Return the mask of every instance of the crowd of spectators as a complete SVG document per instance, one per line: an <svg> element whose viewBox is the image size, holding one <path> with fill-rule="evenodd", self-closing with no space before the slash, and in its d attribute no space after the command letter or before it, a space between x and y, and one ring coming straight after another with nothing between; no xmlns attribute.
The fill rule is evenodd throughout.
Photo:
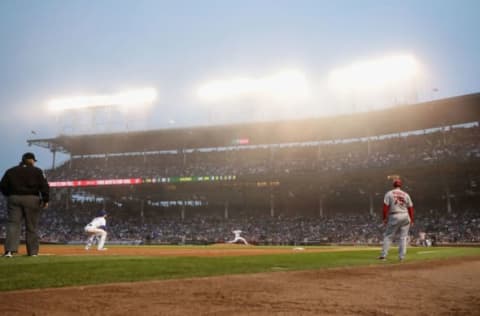
<svg viewBox="0 0 480 316"><path fill-rule="evenodd" d="M232 230L239 229L243 231L243 235L251 244L266 244L279 245L333 243L356 244L379 244L383 238L383 228L380 215L335 213L330 216L320 217L294 216L269 216L265 214L254 216L233 216L227 219L221 216L193 214L182 219L178 216L166 216L149 214L148 218L143 218L131 211L126 210L121 206L110 205L108 209L107 228L109 241L139 241L143 243L159 243L174 244L191 243L196 244L223 243L233 238ZM470 208L460 212L451 212L432 210L416 216L416 224L411 230L412 244L421 232L425 232L429 238L438 243L480 243L480 213L478 209ZM40 237L43 242L57 242L64 243L84 241L86 237L83 228L94 216L97 210L103 207L102 203L92 202L83 202L72 205L69 211L55 204L42 212L39 228ZM0 239L5 237L5 225L0 231Z"/></svg>
<svg viewBox="0 0 480 316"><path fill-rule="evenodd" d="M420 134L398 135L351 140L340 140L328 142L281 145L267 145L260 147L245 146L207 150L186 150L182 152L136 154L95 157L77 157L52 170L46 170L50 181L85 179L106 179L140 177L145 178L187 176L227 175L302 174L367 168L396 167L415 165L419 166L452 161L457 163L480 160L480 127L475 126L468 128L453 128Z"/></svg>

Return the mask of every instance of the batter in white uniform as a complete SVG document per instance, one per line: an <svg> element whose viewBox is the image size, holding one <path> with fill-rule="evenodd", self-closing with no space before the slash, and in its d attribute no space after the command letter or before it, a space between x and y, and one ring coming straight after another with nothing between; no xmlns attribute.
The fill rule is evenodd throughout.
<svg viewBox="0 0 480 316"><path fill-rule="evenodd" d="M98 237L99 239L97 249L101 251L108 250L104 246L106 239L107 234L106 229L106 220L107 214L105 210L100 210L97 215L90 223L85 226L84 230L89 236L85 249L89 250L92 245L95 238Z"/></svg>
<svg viewBox="0 0 480 316"><path fill-rule="evenodd" d="M394 189L387 192L384 198L383 215L383 221L386 227L381 255L378 259L385 260L388 254L388 251L393 238L398 231L399 233L399 260L405 259L408 234L410 226L414 224L413 214L414 210L412 201L408 193L401 190L402 182L400 179L395 179L393 183Z"/></svg>

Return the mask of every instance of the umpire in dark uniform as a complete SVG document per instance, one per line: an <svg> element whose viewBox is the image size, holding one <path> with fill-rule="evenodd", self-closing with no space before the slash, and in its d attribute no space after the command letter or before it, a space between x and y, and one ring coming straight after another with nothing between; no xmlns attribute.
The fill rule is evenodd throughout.
<svg viewBox="0 0 480 316"><path fill-rule="evenodd" d="M41 209L48 207L49 197L49 185L41 169L35 167L36 160L33 153L27 152L22 156L22 160L19 165L7 170L1 180L0 185L0 190L7 198L8 218L7 225L4 257L10 257L19 250L22 217L24 218L26 231L26 240L27 254L30 256L37 256L39 249L39 237L37 233L37 227Z"/></svg>

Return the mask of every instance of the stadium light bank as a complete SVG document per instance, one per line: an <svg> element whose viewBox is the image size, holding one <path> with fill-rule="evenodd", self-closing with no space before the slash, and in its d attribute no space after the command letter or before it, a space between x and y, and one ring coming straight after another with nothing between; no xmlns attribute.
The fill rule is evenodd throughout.
<svg viewBox="0 0 480 316"><path fill-rule="evenodd" d="M62 112L70 110L89 109L103 107L116 107L124 109L134 106L145 105L150 105L157 99L157 91L153 88L142 88L144 89L129 90L109 95L102 95L80 96L53 99L47 102L47 107L50 112Z"/></svg>
<svg viewBox="0 0 480 316"><path fill-rule="evenodd" d="M335 69L330 73L328 82L331 89L339 93L355 91L361 92L378 91L396 85L400 85L407 84L413 80L419 75L420 69L419 63L414 56L406 54L407 55L392 55L377 59L358 61L347 66Z"/></svg>

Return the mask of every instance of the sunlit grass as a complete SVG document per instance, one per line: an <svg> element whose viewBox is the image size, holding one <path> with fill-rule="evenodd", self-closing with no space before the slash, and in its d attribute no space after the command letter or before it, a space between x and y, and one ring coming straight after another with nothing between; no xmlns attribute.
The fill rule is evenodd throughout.
<svg viewBox="0 0 480 316"><path fill-rule="evenodd" d="M19 256L9 259L0 257L0 291L35 288L58 287L94 284L200 277L220 275L299 270L307 270L340 267L362 266L384 264L396 264L396 249L392 247L390 258L385 262L379 262L376 258L379 253L379 248L345 248L345 251L338 251L338 247L331 247L332 251L320 252L312 252L310 247L304 247L304 251L295 251L285 254L275 254L248 256L201 257L151 256L146 257L136 256L43 256L35 257ZM440 259L463 256L480 256L480 247L462 248L458 247L446 248L410 248L405 263L423 260ZM206 248L209 246L201 246L194 249ZM170 245L161 247L173 248ZM261 247L267 249L273 247Z"/></svg>

